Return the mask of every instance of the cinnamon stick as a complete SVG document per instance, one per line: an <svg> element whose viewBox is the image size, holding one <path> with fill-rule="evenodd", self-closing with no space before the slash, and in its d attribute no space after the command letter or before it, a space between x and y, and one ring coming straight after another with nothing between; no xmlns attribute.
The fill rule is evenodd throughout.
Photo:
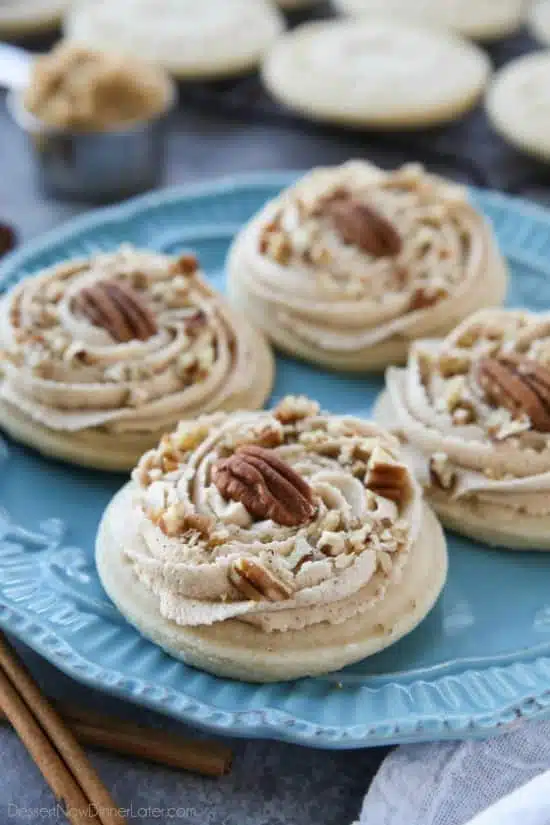
<svg viewBox="0 0 550 825"><path fill-rule="evenodd" d="M65 764L3 670L0 667L0 702L4 711L53 792L57 802L62 808L72 825L99 825L100 821L96 816L90 816L89 803L78 783Z"/></svg>
<svg viewBox="0 0 550 825"><path fill-rule="evenodd" d="M87 816L90 824L90 804L96 812L96 821L104 825L123 825L124 821L119 810L72 733L55 710L48 702L19 658L0 633L0 705L36 762L52 789L64 800L63 789L70 791L72 797L77 798L77 793L68 778L72 776L74 783L81 788L80 804L70 807L76 823L84 822L83 815ZM65 775L60 767L64 762L66 769Z"/></svg>
<svg viewBox="0 0 550 825"><path fill-rule="evenodd" d="M220 743L210 741L192 740L164 731L121 720L95 712L75 708L71 707L60 707L60 711L77 737L83 743L164 765L215 777L227 774L231 770L232 754L228 747Z"/></svg>
<svg viewBox="0 0 550 825"><path fill-rule="evenodd" d="M206 776L219 777L230 773L232 762L232 753L229 747L217 742L204 740L193 740L161 730L121 720L105 714L56 703L56 708L77 739L81 744L156 763L168 767L197 773ZM0 722L7 719L0 710Z"/></svg>

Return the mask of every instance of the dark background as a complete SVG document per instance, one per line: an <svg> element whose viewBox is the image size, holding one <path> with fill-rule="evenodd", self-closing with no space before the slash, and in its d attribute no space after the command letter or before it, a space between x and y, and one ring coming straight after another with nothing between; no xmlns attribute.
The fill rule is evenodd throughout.
<svg viewBox="0 0 550 825"><path fill-rule="evenodd" d="M471 113L454 124L422 131L395 133L353 132L301 120L269 99L256 75L234 80L180 86L180 105L169 118L165 175L162 184L167 186L251 170L300 169L323 163L337 163L353 157L366 157L387 168L409 160L423 161L432 170L465 182L545 201L550 199L550 168L529 159L510 147L493 132L480 105ZM17 225L24 238L31 237L90 207L83 203L64 204L41 196L36 187L25 138L11 121L0 101L0 220L9 220ZM515 57L540 47L525 31L486 47L494 65L497 69ZM292 23L312 17L329 16L328 6L322 3L315 12L295 14L290 18ZM35 49L45 49L53 43L53 39L25 43Z"/></svg>

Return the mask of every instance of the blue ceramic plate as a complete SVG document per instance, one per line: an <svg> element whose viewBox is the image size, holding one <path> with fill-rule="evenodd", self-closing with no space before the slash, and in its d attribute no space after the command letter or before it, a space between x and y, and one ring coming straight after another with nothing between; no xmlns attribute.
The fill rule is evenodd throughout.
<svg viewBox="0 0 550 825"><path fill-rule="evenodd" d="M141 637L119 614L102 591L93 563L94 535L102 511L124 477L81 470L41 458L37 454L9 442L0 477L0 624L77 680L195 724L227 734L282 739L326 748L349 748L395 742L486 736L509 728L520 717L550 716L550 554L500 553L450 535L450 576L442 597L428 619L411 635L383 653L328 677L264 686L226 681L184 666ZM290 180L289 174L232 180L180 191L163 192L84 217L11 255L0 269L0 286L8 287L27 275L63 259L114 248L123 241L171 253L191 248L197 251L214 285L223 288L223 262L234 231ZM534 206L491 193L475 192L471 196L492 220L513 272L510 303L539 309L550 306L550 214ZM382 384L379 379L338 376L280 357L274 396L306 391L333 411L366 412Z"/></svg>

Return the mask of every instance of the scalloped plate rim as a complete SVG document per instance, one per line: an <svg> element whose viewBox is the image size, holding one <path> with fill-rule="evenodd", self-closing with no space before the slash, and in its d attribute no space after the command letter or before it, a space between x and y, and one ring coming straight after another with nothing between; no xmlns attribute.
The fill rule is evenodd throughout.
<svg viewBox="0 0 550 825"><path fill-rule="evenodd" d="M368 726L319 724L277 708L227 711L205 703L172 688L164 688L166 695L164 701L143 695L152 684L136 676L131 677L88 660L54 630L43 628L41 633L29 635L21 625L39 627L36 618L3 603L0 598L0 625L71 677L92 687L175 717L204 729L229 735L258 738L267 737L323 748L354 748L410 741L483 737L506 732L518 717L541 718L550 716L550 688L545 688L550 670L550 642L532 647L529 661L518 660L519 652L489 658L475 657L461 661L450 660L422 670L423 679L412 670L391 674L395 680L387 685L399 685L399 680L409 676L437 689L437 682L447 676L460 679L461 674L445 673L453 664L486 680L495 669L505 681L509 670L523 671L539 684L524 697L518 697L490 712L465 711L450 713L441 709L389 721L381 720ZM54 246L58 247L83 234L107 225L122 224L152 209L183 201L227 195L233 192L284 186L301 174L300 169L228 176L219 179L163 189L71 219L60 228L53 229L7 255L0 266L0 290L9 284L12 276L25 262ZM506 209L511 205L528 216L549 223L549 213L543 206L498 192L470 187L485 203ZM220 224L206 221L196 223L192 229L206 231ZM529 261L524 249L512 250L508 254ZM211 718L221 714L230 720L222 725ZM178 708L174 705L183 698L192 708ZM55 649L61 646L68 648L71 654L64 656ZM426 683L425 677L432 672L434 680Z"/></svg>
<svg viewBox="0 0 550 825"><path fill-rule="evenodd" d="M522 717L530 720L547 719L550 713L550 688L537 696L530 696L520 702L512 702L491 713L469 714L467 723L455 729L448 723L454 719L464 719L465 713L447 714L447 718L436 717L418 718L412 730L399 733L400 720L391 733L376 733L376 727L363 726L366 730L360 735L350 732L362 726L356 724L343 729L335 725L320 725L283 710L268 708L229 712L221 710L192 698L191 702L201 709L200 713L171 707L171 701L178 701L179 694L172 689L165 688L168 695L164 702L141 694L150 687L149 683L137 677L131 676L134 688L99 681L99 677L82 671L75 665L68 664L67 659L55 651L54 646L31 637L20 635L14 618L18 615L25 621L29 621L23 612L0 603L0 624L6 630L67 675L82 684L120 699L129 699L136 704L194 726L204 731L241 738L269 739L329 750L348 749L466 738L477 739L506 734ZM71 648L71 657L77 657L91 670L101 668L107 676L129 681L122 673L90 662ZM227 725L221 725L202 716L205 710L211 715L221 714L232 716L232 721ZM53 631L44 631L59 644L67 646L67 642ZM265 717L262 723L252 725L242 721L254 717ZM315 730L309 732L296 730L296 725ZM434 724L438 725L437 733L428 727ZM514 716L509 722L504 717Z"/></svg>

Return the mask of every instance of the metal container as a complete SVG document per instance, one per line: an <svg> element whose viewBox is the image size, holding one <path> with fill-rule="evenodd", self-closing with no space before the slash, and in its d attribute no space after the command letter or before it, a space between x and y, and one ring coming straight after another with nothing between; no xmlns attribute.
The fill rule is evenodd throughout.
<svg viewBox="0 0 550 825"><path fill-rule="evenodd" d="M156 118L136 123L124 128L98 132L75 132L52 128L36 118L26 109L23 102L24 90L29 81L33 56L22 49L0 42L0 85L9 89L7 104L12 116L28 137L32 147L39 179L46 192L57 197L100 202L114 201L154 187L159 181L162 173L164 156L164 129L166 116L175 103L177 96L175 84L171 85L171 94L164 112Z"/></svg>
<svg viewBox="0 0 550 825"><path fill-rule="evenodd" d="M8 96L8 106L14 118L27 135L32 146L39 179L46 193L57 197L100 202L114 201L154 187L160 180L163 168L165 119L168 110L155 119L137 123L126 129L100 132L74 132L52 129L37 121L23 106L21 93L13 90Z"/></svg>

